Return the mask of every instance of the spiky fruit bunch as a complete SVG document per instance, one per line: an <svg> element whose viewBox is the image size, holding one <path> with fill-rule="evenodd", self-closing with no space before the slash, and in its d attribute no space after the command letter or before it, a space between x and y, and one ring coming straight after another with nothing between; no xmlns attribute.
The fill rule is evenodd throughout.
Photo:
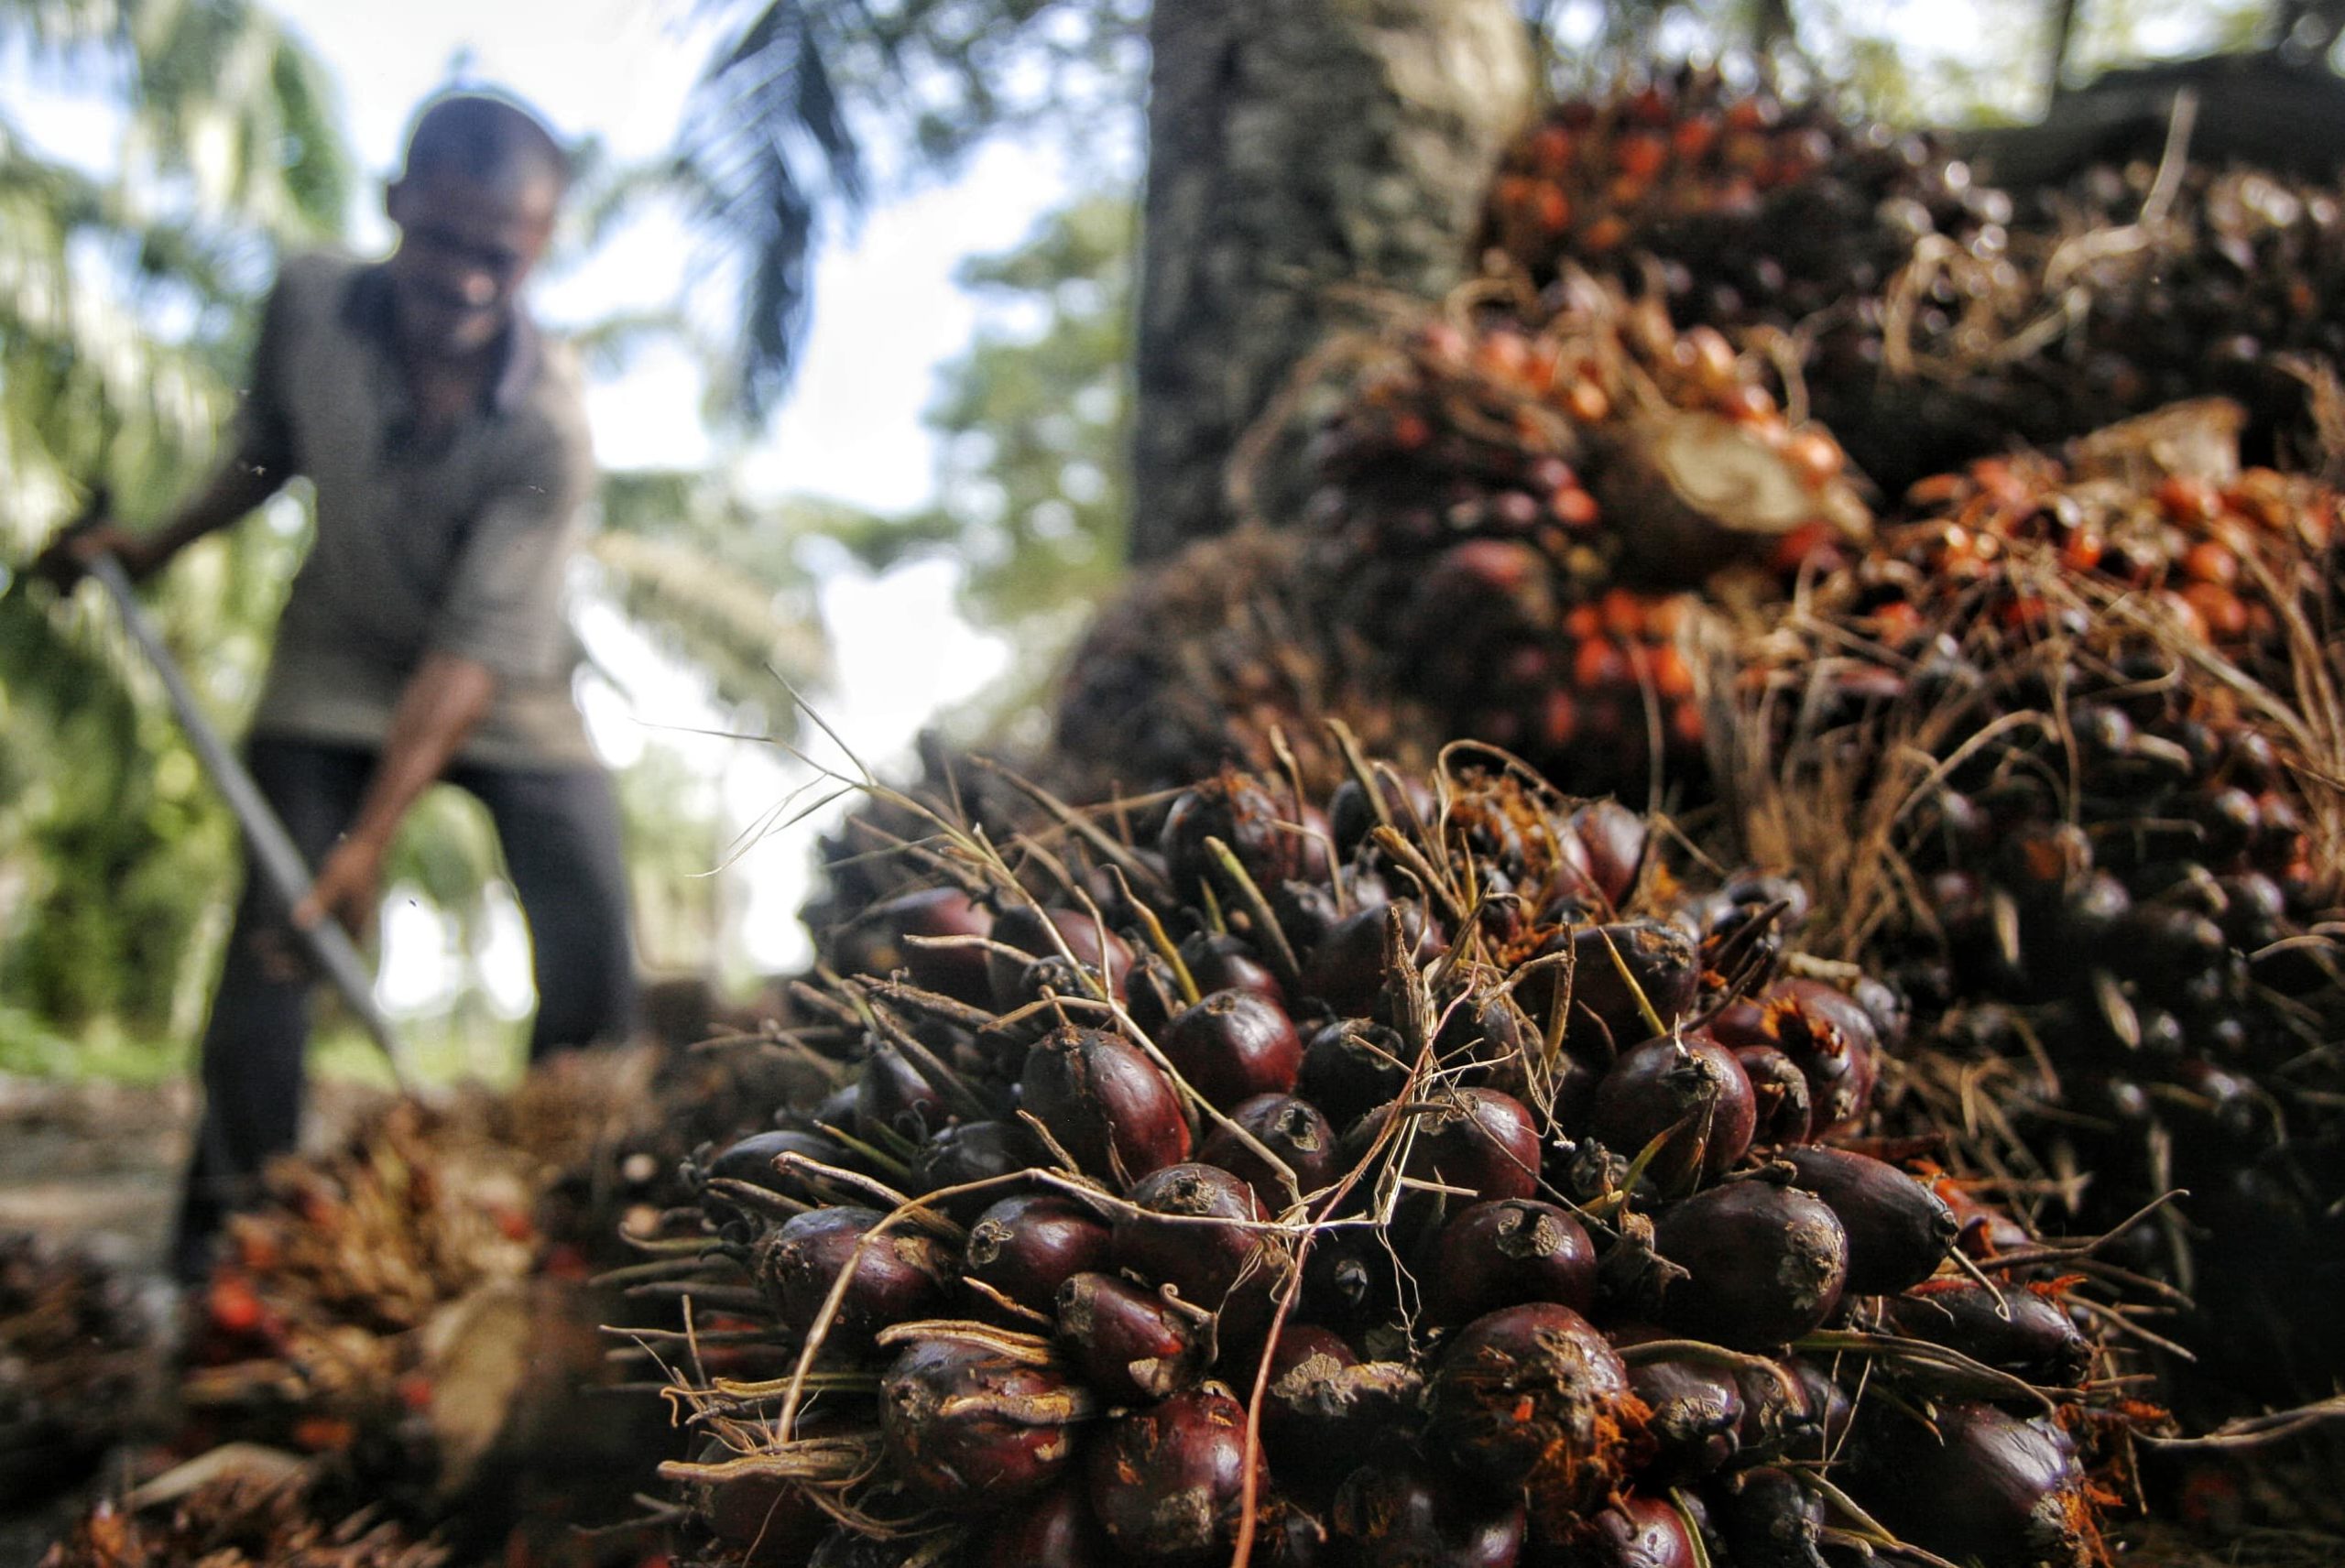
<svg viewBox="0 0 2345 1568"><path fill-rule="evenodd" d="M1971 232L2009 222L2009 199L1974 188L1960 165L1926 139L1847 117L1823 103L1785 103L1768 91L1732 87L1713 72L1689 69L1599 99L1570 99L1554 105L1504 153L1485 214L1484 243L1543 287L1573 267L1603 269L1630 283L1658 260L1673 308L1685 320L1739 330L1763 322L1787 328L1851 299L1882 293L1921 234Z"/></svg>
<svg viewBox="0 0 2345 1568"><path fill-rule="evenodd" d="M709 1562L896 1562L916 1548L963 1563L1218 1563L1248 1534L1263 1560L1315 1548L1336 1561L1518 1563L1599 1554L1649 1536L1690 1555L1687 1516L1826 1508L1794 1469L1772 1503L1740 1498L1760 1468L1838 1454L1850 1385L1896 1389L1909 1409L1959 1396L2067 1458L1980 1505L2012 1540L2034 1514L2089 1522L2082 1473L2030 1385L2079 1382L2102 1352L2073 1327L2057 1356L2013 1360L1980 1313L1923 1332L1905 1322L1952 1284L1956 1214L1917 1174L1838 1141L1859 1133L1898 1017L1881 986L1827 985L1788 960L1805 898L1794 878L1750 873L1688 887L1642 818L1609 801L1580 802L1466 751L1433 778L1365 766L1327 797L1298 799L1288 780L1227 770L1146 812L1049 811L1052 836L1004 844L946 833L933 847L962 881L986 883L990 929L912 948L925 963L807 992L821 1023L798 1037L851 1064L837 1094L708 1162L702 1296L788 1356L790 1370L759 1385L686 1386L701 1450L665 1469L701 1518ZM2056 1248L1992 1272L2026 1300ZM2051 1562L2091 1560L2082 1526L2061 1541L2026 1537Z"/></svg>
<svg viewBox="0 0 2345 1568"><path fill-rule="evenodd" d="M670 1303L652 1311L589 1288L586 1255L540 1232L532 1217L542 1213L616 1229L626 1207L584 1195L624 1168L601 1169L611 1149L650 1149L643 1123L663 1112L652 1091L665 1083L679 1127L723 1116L717 1107L687 1113L680 1096L711 1092L726 1105L760 1076L707 1078L688 1069L663 1077L648 1054L611 1051L547 1062L509 1094L471 1090L431 1105L398 1098L369 1108L324 1152L288 1157L269 1169L262 1202L232 1221L212 1279L190 1297L181 1444L252 1442L307 1455L331 1505L378 1504L470 1551L501 1554L497 1532L510 1530L531 1554L556 1547L572 1522L610 1524L614 1508L671 1448L657 1420L623 1420L587 1389L616 1380L598 1324L615 1323L660 1330L675 1323ZM591 1250L638 1252L610 1236ZM670 1202L690 1201L681 1181Z"/></svg>
<svg viewBox="0 0 2345 1568"><path fill-rule="evenodd" d="M1329 739L1328 720L1343 723L1375 754L1428 763L1444 735L1431 714L1374 683L1375 659L1359 633L1331 618L1303 570L1304 543L1295 533L1247 529L1203 542L1137 579L1098 615L1066 665L1054 718L1052 755L1066 776L1049 781L1082 799L1178 786L1227 764L1257 771L1278 771L1282 744L1312 783L1331 788L1342 778L1342 758Z"/></svg>
<svg viewBox="0 0 2345 1568"><path fill-rule="evenodd" d="M2027 356L2012 367L2012 433L2048 443L2175 401L2220 394L2238 400L2246 411L2245 450L2252 461L2317 466L2332 455L2307 384L2345 361L2345 276L2338 254L2345 236L2345 195L2334 181L2316 182L2250 167L2141 162L2089 168L2062 186L2023 195L2005 271L1982 257L1958 257L1947 269L1950 292L1961 302L1939 320L1916 323L1915 355L1942 364L2033 334Z"/></svg>
<svg viewBox="0 0 2345 1568"><path fill-rule="evenodd" d="M1677 332L1662 309L1576 277L1561 310L1535 332L1500 317L1439 318L1362 355L1352 393L1316 447L1324 485L1312 505L1313 550L1293 579L1321 606L1321 622L1344 628L1373 653L1363 683L1430 708L1443 732L1511 745L1568 789L1642 794L1651 769L1649 735L1659 733L1664 757L1689 764L1699 757L1699 719L1674 593L1797 557L1822 541L1859 541L1870 527L1830 435L1786 418L1767 388L1765 370L1707 328Z"/></svg>
<svg viewBox="0 0 2345 1568"><path fill-rule="evenodd" d="M2340 355L2339 191L2264 170L2187 164L2094 167L2052 191L2007 192L1980 183L1946 146L1845 118L1824 103L1787 104L1694 71L1596 100L1560 103L1508 151L1491 192L1483 245L1500 268L1543 288L1578 267L1640 287L1652 279L1676 319L1794 357L1810 408L1867 474L1889 491L2023 441L2050 445L2179 399L2220 392L2240 399L2250 411L2248 452L2259 461L2316 458L2326 443L2307 383Z"/></svg>
<svg viewBox="0 0 2345 1568"><path fill-rule="evenodd" d="M49 1246L27 1232L0 1232L0 1495L27 1508L84 1478L136 1420L142 1360L156 1328L120 1274L84 1249Z"/></svg>
<svg viewBox="0 0 2345 1568"><path fill-rule="evenodd" d="M1758 626L1742 650L1752 705L1744 734L1770 752L1743 791L1761 853L1810 857L1842 942L1895 975L1941 1041L2006 1062L1997 1097L2012 1139L1996 1159L2092 1178L2069 1196L2078 1223L2114 1226L2173 1187L2191 1192L2184 1214L2136 1222L2122 1256L2198 1290L2205 1316L2186 1337L2223 1368L2218 1396L2278 1398L2345 1367L2345 1346L2325 1330L2345 1177L2344 1078L2324 1046L2345 1024L2345 975L2335 941L2345 799L2339 790L2335 651L2326 637L2335 493L2264 471L2074 475L2038 461L1987 464L1930 489L1937 515L1886 534L1881 550L1821 584L1803 625Z"/></svg>

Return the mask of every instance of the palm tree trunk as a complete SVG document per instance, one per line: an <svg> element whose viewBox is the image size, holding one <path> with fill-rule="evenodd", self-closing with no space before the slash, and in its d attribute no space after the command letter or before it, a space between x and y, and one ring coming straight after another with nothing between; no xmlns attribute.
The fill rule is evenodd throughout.
<svg viewBox="0 0 2345 1568"><path fill-rule="evenodd" d="M1159 0L1152 21L1149 164L1138 319L1132 556L1153 561L1233 523L1226 477L1232 451L1309 352L1334 328L1360 318L1332 288L1358 283L1434 298L1462 279L1479 199L1501 143L1530 112L1532 81L1528 33L1510 0ZM1295 498L1264 494L1262 510L1277 519Z"/></svg>

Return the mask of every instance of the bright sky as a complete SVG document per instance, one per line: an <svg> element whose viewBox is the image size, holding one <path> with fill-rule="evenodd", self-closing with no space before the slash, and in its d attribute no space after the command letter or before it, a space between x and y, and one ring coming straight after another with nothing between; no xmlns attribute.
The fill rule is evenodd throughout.
<svg viewBox="0 0 2345 1568"><path fill-rule="evenodd" d="M967 343L977 312L950 279L962 256L1008 247L1070 189L1064 173L1037 150L1009 144L982 152L962 179L885 203L822 256L813 325L794 393L745 468L759 491L816 493L889 511L915 506L933 493L933 446L921 420L939 363ZM652 157L667 147L711 38L682 27L696 8L660 0L544 0L518 4L423 0L396 6L354 5L344 0L271 0L336 72L354 154L372 178L390 171L410 112L462 62L467 78L505 86L538 107L564 136L597 134L624 160ZM924 719L978 691L1005 667L1006 650L972 632L953 612L955 569L932 561L877 581L851 572L831 580L823 595L839 681L823 713L868 762L899 759ZM756 821L794 780L761 749L689 736L670 726L715 724L690 676L644 653L621 624L607 618L587 627L599 655L625 669L641 712L594 700L588 714L605 754L623 763L647 744L673 746L721 783L734 824ZM589 398L599 454L608 466L692 465L709 457L697 374L682 354L653 353ZM668 299L693 267L693 242L671 223L653 220L629 234L576 275L545 280L539 309L556 323ZM795 912L807 895L813 823L765 842L726 870L747 909L742 935L758 968L786 970L807 956ZM385 999L395 1007L423 1005L446 986L454 960L446 932L423 910L392 909L386 919ZM496 925L486 968L503 1003L519 1011L520 929L510 914ZM356 233L362 245L389 242L371 191Z"/></svg>

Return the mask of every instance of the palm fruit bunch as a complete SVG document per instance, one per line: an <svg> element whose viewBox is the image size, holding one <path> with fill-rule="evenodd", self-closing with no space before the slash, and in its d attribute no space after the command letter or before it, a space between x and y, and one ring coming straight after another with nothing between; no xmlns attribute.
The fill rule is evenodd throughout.
<svg viewBox="0 0 2345 1568"><path fill-rule="evenodd" d="M148 1508L127 1510L104 1503L82 1518L40 1560L39 1568L442 1568L449 1555L438 1546L413 1540L396 1524L361 1511L335 1521L320 1514L299 1479L228 1477L212 1482Z"/></svg>
<svg viewBox="0 0 2345 1568"><path fill-rule="evenodd" d="M2327 1390L2345 1362L2329 1308L2345 1270L2345 1082L2330 1047L2345 1029L2345 964L2338 947L2345 798L2329 601L2340 496L2323 485L2222 460L2229 418L2188 408L2095 438L2069 466L2043 458L1982 463L1917 496L1919 520L1886 530L1878 549L1816 585L1799 619L1754 623L1737 651L1746 705L1735 772L1748 853L1812 867L1834 931L1818 945L1883 969L1915 1004L1922 1031L1955 1053L1940 1118L1993 1146L1987 1162L2065 1193L2071 1225L2126 1229L2110 1257L2195 1292L2200 1314L2173 1329L2216 1374L2189 1386L2222 1405ZM2191 1194L2179 1212L2141 1213L2176 1187Z"/></svg>
<svg viewBox="0 0 2345 1568"><path fill-rule="evenodd" d="M704 1163L698 1277L674 1274L719 1344L762 1338L787 1368L758 1382L679 1375L693 1453L663 1467L698 1523L693 1561L711 1564L1122 1563L1569 1564L1807 1563L1897 1541L1987 1565L2100 1561L2088 1458L2112 1421L2100 1283L2052 1271L2073 1249L2030 1243L1960 1271L1951 1253L1965 1223L2025 1237L2001 1210L1859 1147L1900 1025L1892 997L1846 964L1820 979L1789 939L1806 900L1794 878L1747 873L1683 881L1644 819L1609 801L1580 802L1463 746L1431 778L1362 765L1327 797L1229 769L1151 810L1061 811L1051 839L1002 844L938 824L957 920L905 939L900 969L805 987L803 1042L848 1064L835 1092Z"/></svg>
<svg viewBox="0 0 2345 1568"><path fill-rule="evenodd" d="M1104 799L1113 791L1174 788L1230 764L1253 772L1282 769L1282 747L1308 783L1331 789L1344 778L1342 757L1328 741L1330 721L1345 724L1374 755L1427 765L1443 739L1434 714L1388 691L1376 678L1377 659L1358 629L1328 616L1308 575L1305 542L1292 530L1246 528L1201 542L1138 577L1099 613L1066 664L1057 699L1050 756L1057 770L1048 782L1082 800Z"/></svg>
<svg viewBox="0 0 2345 1568"><path fill-rule="evenodd" d="M2218 169L2173 160L2089 169L2051 190L2009 192L1981 182L1946 142L1852 119L1826 103L1794 104L1694 70L1553 107L1507 151L1489 198L1482 235L1486 268L1522 289L1548 289L1576 267L1652 290L1682 323L1713 328L1794 366L1813 413L1834 432L1860 470L1889 492L2022 441L2050 445L2184 397L2226 393L2251 409L2249 452L2260 461L2314 456L2327 444L2305 386L2307 356L2332 363L2340 354L2340 195L2334 187L2248 168Z"/></svg>
<svg viewBox="0 0 2345 1568"><path fill-rule="evenodd" d="M232 1219L213 1275L193 1301L180 1393L186 1419L177 1446L192 1452L228 1443L256 1443L309 1456L328 1501L376 1505L469 1551L498 1552L508 1530L540 1557L569 1549L572 1523L605 1524L667 1453L657 1415L594 1394L617 1379L602 1333L620 1298L593 1290L585 1275L609 1241L584 1249L549 1236L536 1217L549 1212L611 1231L631 1207L623 1186L577 1210L583 1170L626 1177L605 1162L618 1149L644 1150L641 1119L659 1111L648 1052L571 1054L539 1067L510 1094L469 1089L440 1103L391 1099L362 1116L333 1148L273 1164L259 1205Z"/></svg>
<svg viewBox="0 0 2345 1568"><path fill-rule="evenodd" d="M1655 294L1681 323L1720 331L1740 345L1765 346L1800 366L1817 411L1865 474L1890 488L2001 447L2007 435L1994 387L1946 385L1887 362L1886 333L1950 325L1964 302L1950 282L1917 299L1901 295L1918 256L1963 256L1999 278L2007 272L2013 199L1972 179L1969 167L1939 141L1849 115L1827 102L1786 103L1766 89L1732 85L1715 71L1689 68L1598 97L1558 102L1505 153L1487 202L1480 245L1488 269L1545 291L1577 267Z"/></svg>
<svg viewBox="0 0 2345 1568"><path fill-rule="evenodd" d="M2027 196L2018 235L2029 294L2002 304L2003 332L2011 336L2056 314L2067 330L2024 363L2024 372L2058 379L2066 428L2026 433L2044 440L2185 398L2228 396L2248 410L2245 452L2254 462L2318 464L2331 454L2306 383L2315 365L2345 364L2345 197L2337 187L2253 168L2137 162L2090 167L2063 185Z"/></svg>
<svg viewBox="0 0 2345 1568"><path fill-rule="evenodd" d="M28 1507L86 1478L130 1429L147 1385L154 1326L123 1275L84 1248L49 1245L27 1232L0 1231L0 1497L16 1508Z"/></svg>
<svg viewBox="0 0 2345 1568"><path fill-rule="evenodd" d="M1659 305L1576 275L1562 306L1533 331L1509 315L1465 309L1358 346L1352 393L1314 444L1322 484L1306 521L1313 546L1299 577L1327 624L1343 626L1373 653L1361 682L1431 710L1445 738L1468 736L1512 748L1567 789L1642 794L1655 767L1691 776L1703 759L1701 699L1685 645L1690 589L1733 596L1735 576L1752 576L1828 540L1860 540L1870 527L1831 436L1779 408L1762 365L1704 327L1678 332Z"/></svg>

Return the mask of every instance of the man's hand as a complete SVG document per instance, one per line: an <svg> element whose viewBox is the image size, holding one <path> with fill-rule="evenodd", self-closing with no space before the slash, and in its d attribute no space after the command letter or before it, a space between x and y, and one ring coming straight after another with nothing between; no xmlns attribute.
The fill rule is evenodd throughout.
<svg viewBox="0 0 2345 1568"><path fill-rule="evenodd" d="M111 521L100 521L68 529L44 549L28 568L28 574L51 585L60 593L70 592L101 555L114 555L134 582L144 577L154 568L146 538Z"/></svg>
<svg viewBox="0 0 2345 1568"><path fill-rule="evenodd" d="M384 846L370 835L353 833L340 840L322 863L310 890L291 915L294 925L307 931L329 917L338 920L354 939L363 941L371 930L379 909Z"/></svg>

